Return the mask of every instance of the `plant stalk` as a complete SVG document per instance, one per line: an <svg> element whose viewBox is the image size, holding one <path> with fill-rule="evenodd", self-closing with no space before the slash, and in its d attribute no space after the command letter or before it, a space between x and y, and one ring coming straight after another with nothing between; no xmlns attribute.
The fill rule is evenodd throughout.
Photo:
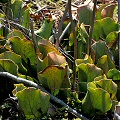
<svg viewBox="0 0 120 120"><path fill-rule="evenodd" d="M31 20L30 25L32 37L32 40L34 44L34 48L37 55L37 50L38 48L36 40L36 37L34 33L33 20Z"/></svg>
<svg viewBox="0 0 120 120"><path fill-rule="evenodd" d="M118 35L118 47L119 59L119 71L120 69L120 32ZM120 0L118 0L118 21L120 24Z"/></svg>
<svg viewBox="0 0 120 120"><path fill-rule="evenodd" d="M94 0L94 5L92 18L92 22L89 35L89 39L88 50L88 55L91 55L91 49L92 41L92 37L94 26L95 16L96 10L97 0Z"/></svg>
<svg viewBox="0 0 120 120"><path fill-rule="evenodd" d="M72 17L71 6L71 0L68 0L69 9L69 13L71 24L71 29L73 34L74 42L74 56L73 69L73 84L72 89L75 90L77 88L76 83L76 66L75 61L77 58L77 51L78 47L77 43L76 34L74 22Z"/></svg>

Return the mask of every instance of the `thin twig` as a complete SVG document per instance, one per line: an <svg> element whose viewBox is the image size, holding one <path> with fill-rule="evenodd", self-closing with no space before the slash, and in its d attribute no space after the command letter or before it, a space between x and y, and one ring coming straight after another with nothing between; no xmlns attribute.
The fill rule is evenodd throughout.
<svg viewBox="0 0 120 120"><path fill-rule="evenodd" d="M48 5L45 6L40 8L34 13L37 13L44 9L48 7Z"/></svg>
<svg viewBox="0 0 120 120"><path fill-rule="evenodd" d="M61 48L60 47L58 48L61 53L72 62L74 62L74 58L69 54Z"/></svg>
<svg viewBox="0 0 120 120"><path fill-rule="evenodd" d="M79 8L79 6L73 3L71 3L72 6L78 8ZM79 1L80 3L81 5L83 2L83 0ZM62 1L62 2L67 3L67 1L63 0Z"/></svg>
<svg viewBox="0 0 120 120"><path fill-rule="evenodd" d="M27 85L33 87L34 87L41 90L42 91L50 95L51 100L52 100L57 103L67 108L69 112L70 112L83 120L90 120L88 119L81 114L77 112L77 111L73 109L61 100L51 94L42 87L35 83L29 80L24 79L11 74L7 72L0 72L0 76L3 77L9 78L10 79L14 81L15 82L20 83L24 83L22 84Z"/></svg>
<svg viewBox="0 0 120 120"><path fill-rule="evenodd" d="M62 39L69 27L70 27L71 23L70 21L63 31L60 37L59 36L59 41L60 43Z"/></svg>
<svg viewBox="0 0 120 120"><path fill-rule="evenodd" d="M94 0L94 5L92 18L92 22L89 35L89 39L88 50L88 55L92 54L91 53L91 47L92 41L92 37L94 26L95 16L96 10L97 0Z"/></svg>

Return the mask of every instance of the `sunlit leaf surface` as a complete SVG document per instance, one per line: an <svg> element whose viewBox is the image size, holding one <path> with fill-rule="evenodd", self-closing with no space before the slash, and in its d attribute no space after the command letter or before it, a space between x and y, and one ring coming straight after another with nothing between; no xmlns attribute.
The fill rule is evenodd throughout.
<svg viewBox="0 0 120 120"><path fill-rule="evenodd" d="M102 69L99 68L93 64L88 64L90 63L85 64L83 63L79 65L78 68L78 78L80 82L89 82L93 81L95 77L102 75L103 73Z"/></svg>
<svg viewBox="0 0 120 120"><path fill-rule="evenodd" d="M29 58L30 61L30 64L34 65L35 63L36 65L36 53L35 52L33 43L30 41L25 39L21 39L18 37L13 37L9 39L11 47L12 50L16 53L20 55L21 55L21 56L25 61L27 64Z"/></svg>
<svg viewBox="0 0 120 120"><path fill-rule="evenodd" d="M52 91L50 92L54 95L57 95L59 92L59 90L61 86L63 81L66 74L65 69L63 67L55 66L49 66L41 72L38 73L38 76L40 84L42 84L42 85L47 87L48 85L48 88Z"/></svg>
<svg viewBox="0 0 120 120"><path fill-rule="evenodd" d="M0 59L9 59L13 61L18 65L18 69L21 73L26 74L27 70L26 69L22 64L22 60L21 56L16 54L16 53L8 51L5 52L0 54Z"/></svg>
<svg viewBox="0 0 120 120"><path fill-rule="evenodd" d="M43 70L48 66L52 65L56 65L60 66L64 63L66 63L66 60L64 56L59 55L54 52L49 52L45 58L43 59L45 60L40 60L39 58L38 65L38 71L42 71Z"/></svg>
<svg viewBox="0 0 120 120"><path fill-rule="evenodd" d="M18 98L20 108L23 112L25 115L27 119L40 118L42 115L43 114L47 113L47 111L49 107L49 102L50 98L49 95L43 92L38 89L32 88L34 87L29 87L17 92L16 95Z"/></svg>
<svg viewBox="0 0 120 120"><path fill-rule="evenodd" d="M16 63L11 60L7 59L0 59L0 71L3 72L8 72L12 74L17 76L18 72L18 68L17 64L14 64Z"/></svg>
<svg viewBox="0 0 120 120"><path fill-rule="evenodd" d="M96 21L94 25L94 29L92 37L93 35L93 40L94 38L97 42L100 38L105 39L106 39L107 35L112 32L115 31L119 31L120 25L119 24L114 22L114 20L108 17L103 19L97 20Z"/></svg>
<svg viewBox="0 0 120 120"><path fill-rule="evenodd" d="M110 57L106 55L103 55L99 60L98 58L97 66L103 70L106 75L107 73L110 69L111 69L115 68L115 64L114 63Z"/></svg>
<svg viewBox="0 0 120 120"><path fill-rule="evenodd" d="M110 94L104 90L100 88L92 89L94 88L89 87L88 90L88 94L90 95L90 99L93 106L95 108L100 110L104 113L110 110L112 106L112 100L110 98Z"/></svg>

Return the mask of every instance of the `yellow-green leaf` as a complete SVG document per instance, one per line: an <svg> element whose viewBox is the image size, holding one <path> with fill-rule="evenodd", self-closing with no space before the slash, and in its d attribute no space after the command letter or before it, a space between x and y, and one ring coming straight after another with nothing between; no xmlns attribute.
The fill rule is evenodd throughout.
<svg viewBox="0 0 120 120"><path fill-rule="evenodd" d="M21 112L22 110L25 115L27 119L41 118L39 117L43 116L41 115L47 113L47 111L49 107L50 101L49 103L50 98L51 97L47 94L43 92L38 89L31 87L27 87L29 88L26 88L16 93L16 97L18 97L19 105L21 110Z"/></svg>
<svg viewBox="0 0 120 120"><path fill-rule="evenodd" d="M9 59L15 62L18 66L19 73L20 72L24 74L28 71L26 69L22 64L22 60L21 56L14 53L14 52L7 51L5 52L0 54L0 59Z"/></svg>
<svg viewBox="0 0 120 120"><path fill-rule="evenodd" d="M21 39L18 37L13 37L9 39L11 47L12 50L16 53L20 55L21 55L21 56L27 64L28 60L27 59L31 60L30 61L30 64L33 65L37 64L36 63L36 54L34 48L34 46L32 42L26 39Z"/></svg>
<svg viewBox="0 0 120 120"><path fill-rule="evenodd" d="M102 89L106 90L110 95L111 93L111 96L112 100L115 96L117 92L117 84L116 84L110 79L103 79L95 82L97 86L98 84Z"/></svg>
<svg viewBox="0 0 120 120"><path fill-rule="evenodd" d="M15 64L12 60L6 59L0 59L0 71L3 72L8 72L12 74L17 76L18 72L18 68L17 64Z"/></svg>
<svg viewBox="0 0 120 120"><path fill-rule="evenodd" d="M43 38L48 40L51 34L52 28L53 20L49 19L45 19L44 23L43 24L39 30L35 31L35 33L42 37L43 37ZM37 41L40 41L42 39L39 37L38 36Z"/></svg>
<svg viewBox="0 0 120 120"><path fill-rule="evenodd" d="M9 33L7 37L8 39L12 37L20 37L21 39L25 39L25 37L21 31L19 30L13 29L13 31Z"/></svg>
<svg viewBox="0 0 120 120"><path fill-rule="evenodd" d="M89 87L88 90L89 92L88 93L90 96L90 100L92 104L93 107L100 110L104 113L110 110L112 106L112 100L110 98L110 94L104 90L100 88L92 89L94 88Z"/></svg>
<svg viewBox="0 0 120 120"><path fill-rule="evenodd" d="M107 35L112 32L115 31L119 31L120 25L117 23L112 19L108 17L106 17L106 18L98 20L95 21L93 35L92 34L94 40L95 39L97 42L100 38L105 39L106 39Z"/></svg>
<svg viewBox="0 0 120 120"><path fill-rule="evenodd" d="M38 72L42 71L43 70L48 66L52 65L56 65L60 66L65 63L66 63L66 60L64 56L59 55L54 52L49 52L45 58L43 59L45 60L42 60L38 59Z"/></svg>
<svg viewBox="0 0 120 120"><path fill-rule="evenodd" d="M90 63L85 64L83 63L79 65L78 66L78 77L80 82L89 82L93 81L95 77L102 75L103 73L102 69L99 68L93 64L88 64Z"/></svg>
<svg viewBox="0 0 120 120"><path fill-rule="evenodd" d="M114 63L110 57L106 55L103 55L99 60L98 58L97 66L103 70L106 75L107 73L110 69L111 69L115 68L115 64Z"/></svg>
<svg viewBox="0 0 120 120"><path fill-rule="evenodd" d="M114 80L120 80L120 71L114 68L115 69L110 69L107 74L107 77Z"/></svg>
<svg viewBox="0 0 120 120"><path fill-rule="evenodd" d="M38 76L40 84L42 84L42 85L47 87L52 91L50 92L54 95L57 95L59 92L59 90L61 86L63 81L66 74L66 72L64 68L59 66L49 66L47 67L43 70L43 71L38 73Z"/></svg>
<svg viewBox="0 0 120 120"><path fill-rule="evenodd" d="M62 55L54 46L52 43L46 40L40 40L38 44L38 47L43 56L42 60L43 59L47 56L47 55L49 52L53 52L53 50L56 54L61 55Z"/></svg>
<svg viewBox="0 0 120 120"><path fill-rule="evenodd" d="M15 94L16 96L16 93L26 88L27 87L22 84L14 84L15 88L12 92L14 96Z"/></svg>

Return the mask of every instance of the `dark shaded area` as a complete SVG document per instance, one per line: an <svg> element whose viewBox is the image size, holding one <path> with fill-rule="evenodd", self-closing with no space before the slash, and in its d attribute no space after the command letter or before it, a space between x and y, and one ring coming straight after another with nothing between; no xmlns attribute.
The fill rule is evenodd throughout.
<svg viewBox="0 0 120 120"><path fill-rule="evenodd" d="M14 83L9 79L4 77L0 77L0 104L2 104L3 103L5 99L9 98L9 96L12 96L12 91L14 88Z"/></svg>
<svg viewBox="0 0 120 120"><path fill-rule="evenodd" d="M18 102L17 98L12 95L12 92L14 88L14 82L11 82L13 81L9 79L4 77L0 77L0 116L2 120L23 120L21 119L25 120L25 119L22 113L19 109Z"/></svg>

